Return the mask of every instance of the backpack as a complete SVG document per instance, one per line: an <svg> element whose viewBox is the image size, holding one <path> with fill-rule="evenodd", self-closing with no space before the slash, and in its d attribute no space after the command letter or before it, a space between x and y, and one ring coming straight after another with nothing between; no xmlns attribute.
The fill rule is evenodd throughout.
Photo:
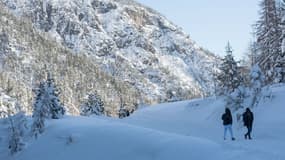
<svg viewBox="0 0 285 160"><path fill-rule="evenodd" d="M249 125L251 116L250 112L246 112L243 114L243 118L244 126L245 126Z"/></svg>

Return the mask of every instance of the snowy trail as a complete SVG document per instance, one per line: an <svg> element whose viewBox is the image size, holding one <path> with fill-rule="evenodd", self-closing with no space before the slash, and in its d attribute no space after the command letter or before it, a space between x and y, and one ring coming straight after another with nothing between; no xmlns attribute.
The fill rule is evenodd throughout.
<svg viewBox="0 0 285 160"><path fill-rule="evenodd" d="M284 101L284 91L285 87L281 87L274 90L275 96L273 101L268 100L261 103L260 106L254 109L255 115L255 119L253 131L253 140L249 141L244 139L245 128L238 125L234 117L234 123L233 128L236 141L231 141L229 140L225 141L222 139L223 135L223 128L221 119L221 116L224 111L224 105L222 100L213 98L191 101L181 102L170 104L162 104L158 105L153 108L146 108L131 117L124 120L127 123L154 129L166 132L175 133L182 135L203 138L223 146L225 151L225 155L229 155L228 159L237 159L241 158L262 160L260 159L285 159L285 155L284 151L285 145L285 129L281 126L285 126L285 108L283 107ZM177 107L174 110L173 107Z"/></svg>
<svg viewBox="0 0 285 160"><path fill-rule="evenodd" d="M122 122L138 126L142 126L146 128L150 128L158 130L165 132L174 133L186 136L193 136L202 138L206 138L210 140L217 139L221 139L223 131L223 126L221 126L221 119L220 121L221 114L224 110L222 101L211 98L210 99L191 101L180 102L176 103L162 104L152 107L145 108L140 111L132 116L128 118L122 120Z"/></svg>

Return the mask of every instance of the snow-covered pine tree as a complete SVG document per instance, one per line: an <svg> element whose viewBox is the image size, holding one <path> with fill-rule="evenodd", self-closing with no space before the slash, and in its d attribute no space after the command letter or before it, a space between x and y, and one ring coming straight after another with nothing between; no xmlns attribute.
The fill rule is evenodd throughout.
<svg viewBox="0 0 285 160"><path fill-rule="evenodd" d="M41 82L39 86L39 88L35 89L35 91L36 95L35 100L33 104L33 119L32 130L32 134L37 138L39 134L40 134L44 132L45 123L45 119L48 118L49 109L47 105L44 105L45 102L42 101L44 101L43 97L47 96L45 90L45 83L43 82Z"/></svg>
<svg viewBox="0 0 285 160"><path fill-rule="evenodd" d="M52 78L50 73L48 73L48 75L46 83L46 87L45 87L47 94L48 98L46 102L44 104L49 106L49 110L51 118L54 119L58 119L62 117L65 113L65 111L64 107L60 101L59 96L60 93L56 86L53 78Z"/></svg>
<svg viewBox="0 0 285 160"><path fill-rule="evenodd" d="M40 133L41 135L44 132L45 128L45 122L44 113L45 115L44 111L39 111L41 110L37 111L37 113L32 116L34 116L34 120L31 128L32 130L33 137L34 135L36 139Z"/></svg>
<svg viewBox="0 0 285 160"><path fill-rule="evenodd" d="M87 100L82 104L80 108L81 110L80 114L83 116L98 115L103 115L104 113L104 103L101 98L97 93L98 92L94 92L94 93L89 94Z"/></svg>
<svg viewBox="0 0 285 160"><path fill-rule="evenodd" d="M253 39L249 44L247 57L248 59L248 66L252 66L256 64L259 56L258 49L258 44L255 39L256 39L255 36L255 30L254 32L253 30L254 33L252 33L253 35Z"/></svg>
<svg viewBox="0 0 285 160"><path fill-rule="evenodd" d="M228 43L226 47L226 51L227 55L222 59L222 63L220 67L220 73L218 73L217 77L219 85L220 90L220 94L225 95L232 92L240 85L241 79L240 75L239 75L237 62L235 61L233 56L232 53L232 48L229 42Z"/></svg>
<svg viewBox="0 0 285 160"><path fill-rule="evenodd" d="M276 1L274 0L263 0L260 4L261 9L259 21L257 23L257 42L259 47L260 53L258 61L260 66L265 74L267 84L272 83L275 81L275 77L279 75L280 70L280 66L282 66L281 55L282 55L281 48L281 35L280 18L278 15L276 7Z"/></svg>
<svg viewBox="0 0 285 160"><path fill-rule="evenodd" d="M250 87L252 91L252 100L250 106L250 107L254 107L258 103L261 96L262 86L264 85L265 77L257 63L251 68L250 75Z"/></svg>
<svg viewBox="0 0 285 160"><path fill-rule="evenodd" d="M35 100L33 104L33 115L34 121L32 125L32 132L37 138L37 135L43 133L45 124L44 122L46 118L50 118L55 119L61 118L64 114L65 110L59 99L59 92L55 85L54 81L50 74L48 74L47 80L40 83L39 88L35 89L36 96Z"/></svg>
<svg viewBox="0 0 285 160"><path fill-rule="evenodd" d="M249 96L248 93L247 89L244 85L240 85L239 87L234 90L234 92L230 93L226 98L226 106L231 106L231 108L235 111L240 110L238 109L243 109L244 107L244 103L245 99Z"/></svg>

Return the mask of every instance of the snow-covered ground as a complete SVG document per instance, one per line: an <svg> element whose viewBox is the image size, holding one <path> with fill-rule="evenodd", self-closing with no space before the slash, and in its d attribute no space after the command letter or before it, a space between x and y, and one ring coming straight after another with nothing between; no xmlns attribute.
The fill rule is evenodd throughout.
<svg viewBox="0 0 285 160"><path fill-rule="evenodd" d="M13 159L26 160L79 160L77 159L92 160L96 159L103 160L113 160L117 159L132 160L185 160L273 160L285 160L285 154L284 150L285 146L285 109L284 104L285 86L272 88L273 92L273 96L272 100L266 99L261 102L259 106L254 109L255 118L253 132L253 140L244 140L245 129L235 121L233 128L236 141L227 140L223 140L223 128L221 119L221 115L224 110L224 102L219 98L212 98L164 104L141 109L128 118L120 120L116 119L101 117L66 117L60 120L49 120L45 133L36 140L30 139L25 149L21 152L12 157L7 153L8 151L4 145L5 140L6 126L4 122L0 122L0 160L7 160Z"/></svg>

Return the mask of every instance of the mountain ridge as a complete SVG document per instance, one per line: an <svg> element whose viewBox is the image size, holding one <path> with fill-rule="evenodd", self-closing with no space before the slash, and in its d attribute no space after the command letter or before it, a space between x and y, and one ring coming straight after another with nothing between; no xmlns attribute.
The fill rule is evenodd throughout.
<svg viewBox="0 0 285 160"><path fill-rule="evenodd" d="M73 54L84 54L92 59L98 66L100 70L121 81L127 83L137 90L144 100L138 103L146 104L198 97L210 95L214 93L214 87L212 83L212 74L217 68L216 62L218 58L200 47L186 34L178 27L157 12L135 1L123 0L86 0L82 1L68 0L61 1L55 0L43 0L39 1L29 0L18 1L10 0L0 0L15 16L20 18L24 17L32 22L35 29L46 34L58 43L70 49Z"/></svg>

